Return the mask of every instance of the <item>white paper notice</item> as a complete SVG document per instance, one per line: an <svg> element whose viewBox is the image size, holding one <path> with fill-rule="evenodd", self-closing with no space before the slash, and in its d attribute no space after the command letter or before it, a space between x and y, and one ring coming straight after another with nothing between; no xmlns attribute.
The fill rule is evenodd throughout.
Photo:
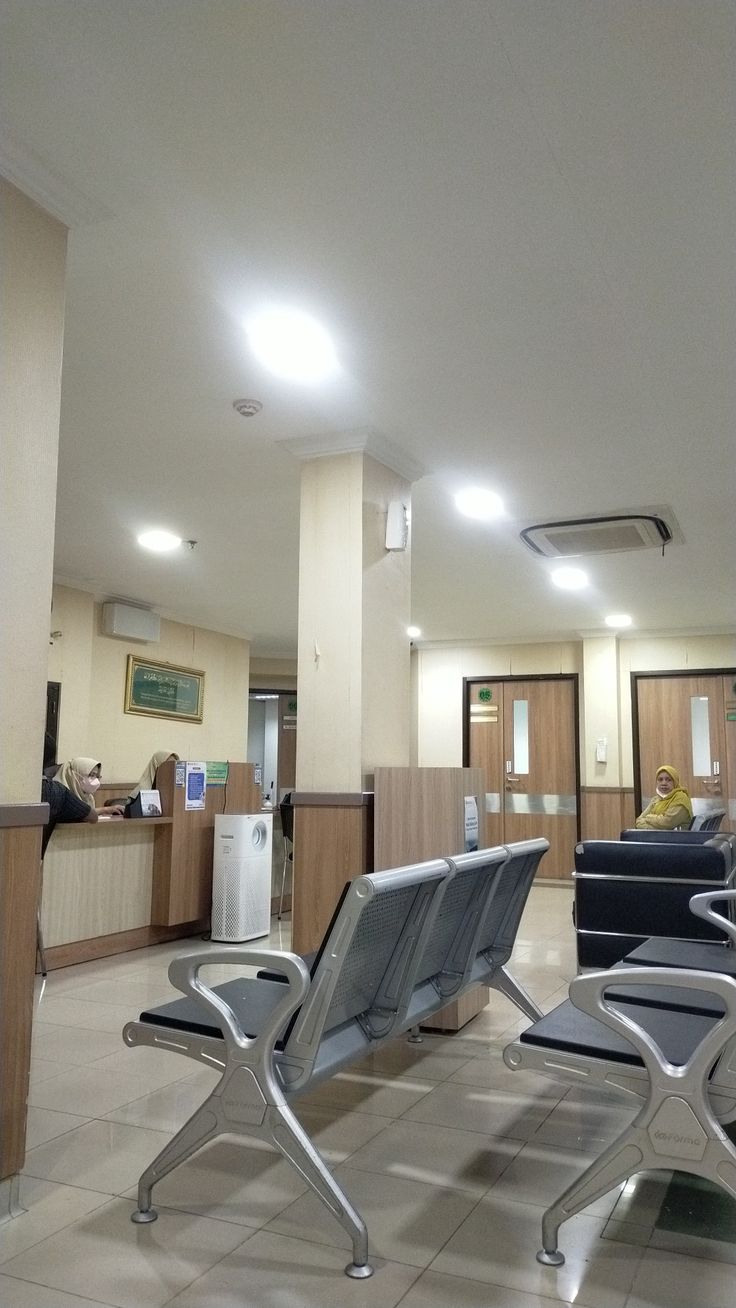
<svg viewBox="0 0 736 1308"><path fill-rule="evenodd" d="M185 810L204 810L206 801L206 764L202 762L186 762L186 771Z"/></svg>
<svg viewBox="0 0 736 1308"><path fill-rule="evenodd" d="M465 843L465 852L470 852L478 849L478 811L477 800L475 796L465 796L464 803L464 821Z"/></svg>

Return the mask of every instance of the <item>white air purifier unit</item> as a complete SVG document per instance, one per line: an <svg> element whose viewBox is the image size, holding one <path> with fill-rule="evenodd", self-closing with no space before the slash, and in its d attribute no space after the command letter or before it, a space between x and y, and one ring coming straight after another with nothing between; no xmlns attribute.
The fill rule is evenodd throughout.
<svg viewBox="0 0 736 1308"><path fill-rule="evenodd" d="M270 927L272 843L272 814L220 815L215 816L211 938L213 942L238 943L267 935Z"/></svg>

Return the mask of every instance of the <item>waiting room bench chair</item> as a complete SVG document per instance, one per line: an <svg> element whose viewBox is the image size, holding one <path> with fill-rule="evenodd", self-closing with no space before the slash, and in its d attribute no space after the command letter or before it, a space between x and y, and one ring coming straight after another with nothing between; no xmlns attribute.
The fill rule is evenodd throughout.
<svg viewBox="0 0 736 1308"><path fill-rule="evenodd" d="M544 1212L538 1261L555 1266L565 1262L557 1243L561 1223L637 1172L649 1169L677 1170L696 1174L720 1185L736 1200L736 1148L721 1126L736 1116L736 978L723 972L670 967L632 966L627 962L607 971L578 976L570 985L570 998L532 1026L506 1048L503 1056L510 1069L536 1069L577 1084L583 1081L622 1091L644 1102L632 1125ZM734 935L734 925L712 909L715 901L736 899L736 890L693 896L693 911ZM734 951L704 945L724 956Z"/></svg>
<svg viewBox="0 0 736 1308"><path fill-rule="evenodd" d="M182 955L170 963L169 978L186 997L147 1012L124 1028L123 1037L128 1046L148 1045L185 1054L223 1073L216 1088L140 1177L135 1222L151 1222L158 1216L151 1204L152 1186L219 1134L238 1134L265 1139L285 1156L349 1234L354 1252L345 1274L356 1278L370 1276L366 1227L290 1107L291 1100L440 1009L476 981L477 974L540 1013L506 970L512 921L517 925L536 869L549 843L531 841L359 877L347 886L310 971L303 959L294 954L230 947ZM268 970L268 976L242 977L211 988L198 976L202 967L214 963Z"/></svg>

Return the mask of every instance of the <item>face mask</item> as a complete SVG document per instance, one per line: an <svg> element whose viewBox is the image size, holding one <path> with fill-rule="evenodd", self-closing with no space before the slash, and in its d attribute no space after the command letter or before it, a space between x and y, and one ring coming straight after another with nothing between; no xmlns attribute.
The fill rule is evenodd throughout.
<svg viewBox="0 0 736 1308"><path fill-rule="evenodd" d="M659 785L656 790L657 795L661 798L665 798L671 793L669 789L664 789Z"/></svg>
<svg viewBox="0 0 736 1308"><path fill-rule="evenodd" d="M94 776L80 777L80 787L82 791L89 794L93 794L99 789L100 783L100 779Z"/></svg>

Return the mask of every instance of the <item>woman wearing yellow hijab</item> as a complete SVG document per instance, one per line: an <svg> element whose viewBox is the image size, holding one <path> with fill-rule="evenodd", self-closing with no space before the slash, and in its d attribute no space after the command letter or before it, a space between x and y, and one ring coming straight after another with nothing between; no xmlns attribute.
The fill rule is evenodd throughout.
<svg viewBox="0 0 736 1308"><path fill-rule="evenodd" d="M636 820L636 828L670 830L680 827L688 827L693 816L691 800L686 790L681 787L679 775L675 768L670 765L661 765L656 774L656 795Z"/></svg>

